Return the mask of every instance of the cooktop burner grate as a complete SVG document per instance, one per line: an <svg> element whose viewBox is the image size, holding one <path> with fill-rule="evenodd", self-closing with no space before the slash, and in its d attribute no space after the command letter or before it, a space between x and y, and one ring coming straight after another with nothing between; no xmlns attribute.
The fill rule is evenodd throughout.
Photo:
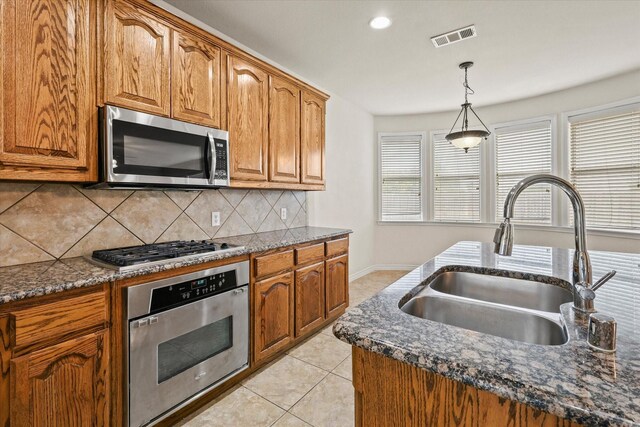
<svg viewBox="0 0 640 427"><path fill-rule="evenodd" d="M94 251L91 258L92 260L118 268L150 263L202 254L235 249L241 249L241 247L230 245L223 243L222 244L204 240L200 241L176 241L154 244L142 245L111 249Z"/></svg>

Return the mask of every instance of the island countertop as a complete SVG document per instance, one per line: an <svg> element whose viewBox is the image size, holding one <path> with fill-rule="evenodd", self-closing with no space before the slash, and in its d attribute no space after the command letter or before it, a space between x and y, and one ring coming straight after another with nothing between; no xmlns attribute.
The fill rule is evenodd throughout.
<svg viewBox="0 0 640 427"><path fill-rule="evenodd" d="M119 272L94 265L85 258L80 257L6 267L0 268L0 305L28 298L60 292L66 290L97 285L109 282L202 263L304 243L319 240L327 239L351 233L352 230L321 227L301 227L289 229L212 239L217 242L224 242L242 247L237 249L223 252L216 252L180 261L170 260L163 264L144 267L133 271Z"/></svg>
<svg viewBox="0 0 640 427"><path fill-rule="evenodd" d="M617 270L617 275L597 291L595 306L597 310L614 316L618 323L618 344L616 353L604 353L591 350L586 341L586 319L575 316L570 304L564 304L560 310L568 329L569 343L557 346L543 346L514 341L415 317L401 311L399 307L426 286L442 271L467 271L542 281L569 288L573 250L515 245L512 257L494 255L492 244L477 242L459 242L441 254L417 268L373 297L350 309L334 325L334 334L347 343L444 376L463 383L585 425L640 426L640 254L590 251L594 280L613 269Z"/></svg>

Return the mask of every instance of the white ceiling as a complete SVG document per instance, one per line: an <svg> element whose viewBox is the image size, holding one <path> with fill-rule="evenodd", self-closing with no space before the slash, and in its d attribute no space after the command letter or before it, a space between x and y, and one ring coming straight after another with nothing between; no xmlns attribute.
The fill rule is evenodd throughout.
<svg viewBox="0 0 640 427"><path fill-rule="evenodd" d="M469 100L479 106L525 98L559 90L640 68L640 1L354 1L276 0L249 1L235 0L167 0L169 3L312 82L349 100L374 114L402 114L451 110L457 109L463 100L463 72L457 68L460 62L471 60L476 64L469 72L469 84L478 93ZM437 49L430 43L430 37L474 23L479 37ZM386 15L394 21L387 30L372 30L367 22L376 15Z"/></svg>

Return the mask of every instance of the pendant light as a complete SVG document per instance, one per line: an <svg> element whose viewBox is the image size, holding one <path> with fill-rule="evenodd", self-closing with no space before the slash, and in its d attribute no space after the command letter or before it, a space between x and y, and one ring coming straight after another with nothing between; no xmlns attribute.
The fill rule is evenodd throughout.
<svg viewBox="0 0 640 427"><path fill-rule="evenodd" d="M465 89L465 103L461 105L461 110L456 119L449 133L445 138L456 147L464 149L466 154L467 150L480 144L483 138L486 139L491 133L475 112L468 101L468 95L475 92L468 86L467 75L468 68L473 67L473 62L463 62L458 66L465 71L465 79L463 85ZM486 130L468 130L468 109L472 112ZM454 132L453 131L460 117L462 115L462 123L460 131Z"/></svg>

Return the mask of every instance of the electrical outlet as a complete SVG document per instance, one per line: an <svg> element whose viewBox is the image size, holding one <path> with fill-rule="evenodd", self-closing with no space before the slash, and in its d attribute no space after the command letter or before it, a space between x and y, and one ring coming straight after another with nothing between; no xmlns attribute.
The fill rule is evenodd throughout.
<svg viewBox="0 0 640 427"><path fill-rule="evenodd" d="M287 208L284 208L284 207L280 209L280 216L281 220L286 220L287 216Z"/></svg>
<svg viewBox="0 0 640 427"><path fill-rule="evenodd" d="M216 226L220 226L220 212L212 212L211 215L211 224L214 228Z"/></svg>

